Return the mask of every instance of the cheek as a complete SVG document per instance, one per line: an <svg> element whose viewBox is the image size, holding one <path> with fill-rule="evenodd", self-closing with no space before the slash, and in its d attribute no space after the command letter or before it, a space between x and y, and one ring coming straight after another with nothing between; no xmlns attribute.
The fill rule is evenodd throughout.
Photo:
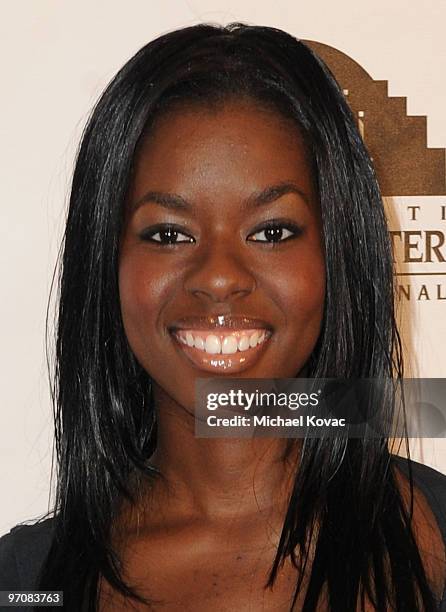
<svg viewBox="0 0 446 612"><path fill-rule="evenodd" d="M322 319L324 307L325 295L325 281L319 276L300 277L290 284L286 309L289 324L295 329L298 334L303 335L318 333Z"/></svg>
<svg viewBox="0 0 446 612"><path fill-rule="evenodd" d="M288 263L288 267L282 268L282 272L275 275L275 293L286 318L286 332L292 346L299 345L305 351L312 350L320 332L324 309L326 286L325 262L321 251L316 249L301 255L297 260Z"/></svg>
<svg viewBox="0 0 446 612"><path fill-rule="evenodd" d="M132 256L128 254L121 257L119 269L119 286L121 310L124 326L128 340L135 353L140 352L143 338L152 337L152 342L156 341L155 331L163 305L168 300L169 290L172 284L169 274L161 273L153 263L149 266L145 258Z"/></svg>

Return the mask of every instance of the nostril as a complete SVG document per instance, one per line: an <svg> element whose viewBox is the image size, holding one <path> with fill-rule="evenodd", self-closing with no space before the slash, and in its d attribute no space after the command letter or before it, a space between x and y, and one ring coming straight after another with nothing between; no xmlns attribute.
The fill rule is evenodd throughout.
<svg viewBox="0 0 446 612"><path fill-rule="evenodd" d="M223 303L228 302L234 299L238 299L249 295L254 291L255 283L250 287L243 288L226 285L222 283L220 284L215 284L212 286L196 288L191 289L190 292L196 297L202 299L204 298L214 303Z"/></svg>
<svg viewBox="0 0 446 612"><path fill-rule="evenodd" d="M224 257L220 254L217 259L215 255L208 258L188 276L183 285L187 291L199 299L206 299L216 303L220 303L235 299L239 299L248 295L256 289L256 279L246 267L240 262L234 258L225 255Z"/></svg>

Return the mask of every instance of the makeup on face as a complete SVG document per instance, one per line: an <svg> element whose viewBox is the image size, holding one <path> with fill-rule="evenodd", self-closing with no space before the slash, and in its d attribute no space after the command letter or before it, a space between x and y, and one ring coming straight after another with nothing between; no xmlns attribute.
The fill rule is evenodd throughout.
<svg viewBox="0 0 446 612"><path fill-rule="evenodd" d="M215 375L257 378L293 378L305 366L320 332L325 296L325 267L318 200L306 147L296 125L272 111L267 111L245 101L228 103L218 110L190 109L160 117L141 145L136 159L120 254L119 280L122 317L127 337L137 359L158 385L179 404L193 408L195 378Z"/></svg>

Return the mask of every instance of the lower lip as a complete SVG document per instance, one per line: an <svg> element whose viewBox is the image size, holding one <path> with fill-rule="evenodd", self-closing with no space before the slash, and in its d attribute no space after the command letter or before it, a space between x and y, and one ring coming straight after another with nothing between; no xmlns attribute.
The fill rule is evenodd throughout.
<svg viewBox="0 0 446 612"><path fill-rule="evenodd" d="M265 338L262 343L245 351L238 351L233 354L216 354L212 355L194 347L190 347L184 344L176 337L174 333L171 333L176 345L195 366L200 369L206 372L235 374L243 371L253 366L259 360L270 340L271 336Z"/></svg>

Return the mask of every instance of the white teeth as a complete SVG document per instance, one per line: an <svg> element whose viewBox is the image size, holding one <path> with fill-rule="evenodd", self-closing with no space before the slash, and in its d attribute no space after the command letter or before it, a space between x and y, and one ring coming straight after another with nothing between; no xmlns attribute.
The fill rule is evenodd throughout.
<svg viewBox="0 0 446 612"><path fill-rule="evenodd" d="M250 344L248 336L244 335L239 339L238 346L239 351L245 351L249 349L250 348Z"/></svg>
<svg viewBox="0 0 446 612"><path fill-rule="evenodd" d="M203 350L205 349L205 343L203 339L199 336L198 335L195 339L195 340L194 344L196 348Z"/></svg>
<svg viewBox="0 0 446 612"><path fill-rule="evenodd" d="M217 354L221 352L221 344L220 340L217 336L213 335L210 335L206 337L205 347L205 351L208 353L213 354Z"/></svg>
<svg viewBox="0 0 446 612"><path fill-rule="evenodd" d="M254 348L257 345L259 337L259 333L257 332L255 332L251 335L250 340L250 347Z"/></svg>
<svg viewBox="0 0 446 612"><path fill-rule="evenodd" d="M222 346L222 353L225 354L233 354L237 352L238 345L237 343L237 339L233 336L227 336L223 339Z"/></svg>
<svg viewBox="0 0 446 612"><path fill-rule="evenodd" d="M238 351L243 352L260 344L269 336L265 330L260 331L258 330L251 333L247 332L243 333L240 332L236 335L228 335L221 338L214 334L208 334L205 339L202 335L195 335L189 331L183 331L177 334L177 336L180 342L190 347L194 347L207 353L212 354L233 354Z"/></svg>

